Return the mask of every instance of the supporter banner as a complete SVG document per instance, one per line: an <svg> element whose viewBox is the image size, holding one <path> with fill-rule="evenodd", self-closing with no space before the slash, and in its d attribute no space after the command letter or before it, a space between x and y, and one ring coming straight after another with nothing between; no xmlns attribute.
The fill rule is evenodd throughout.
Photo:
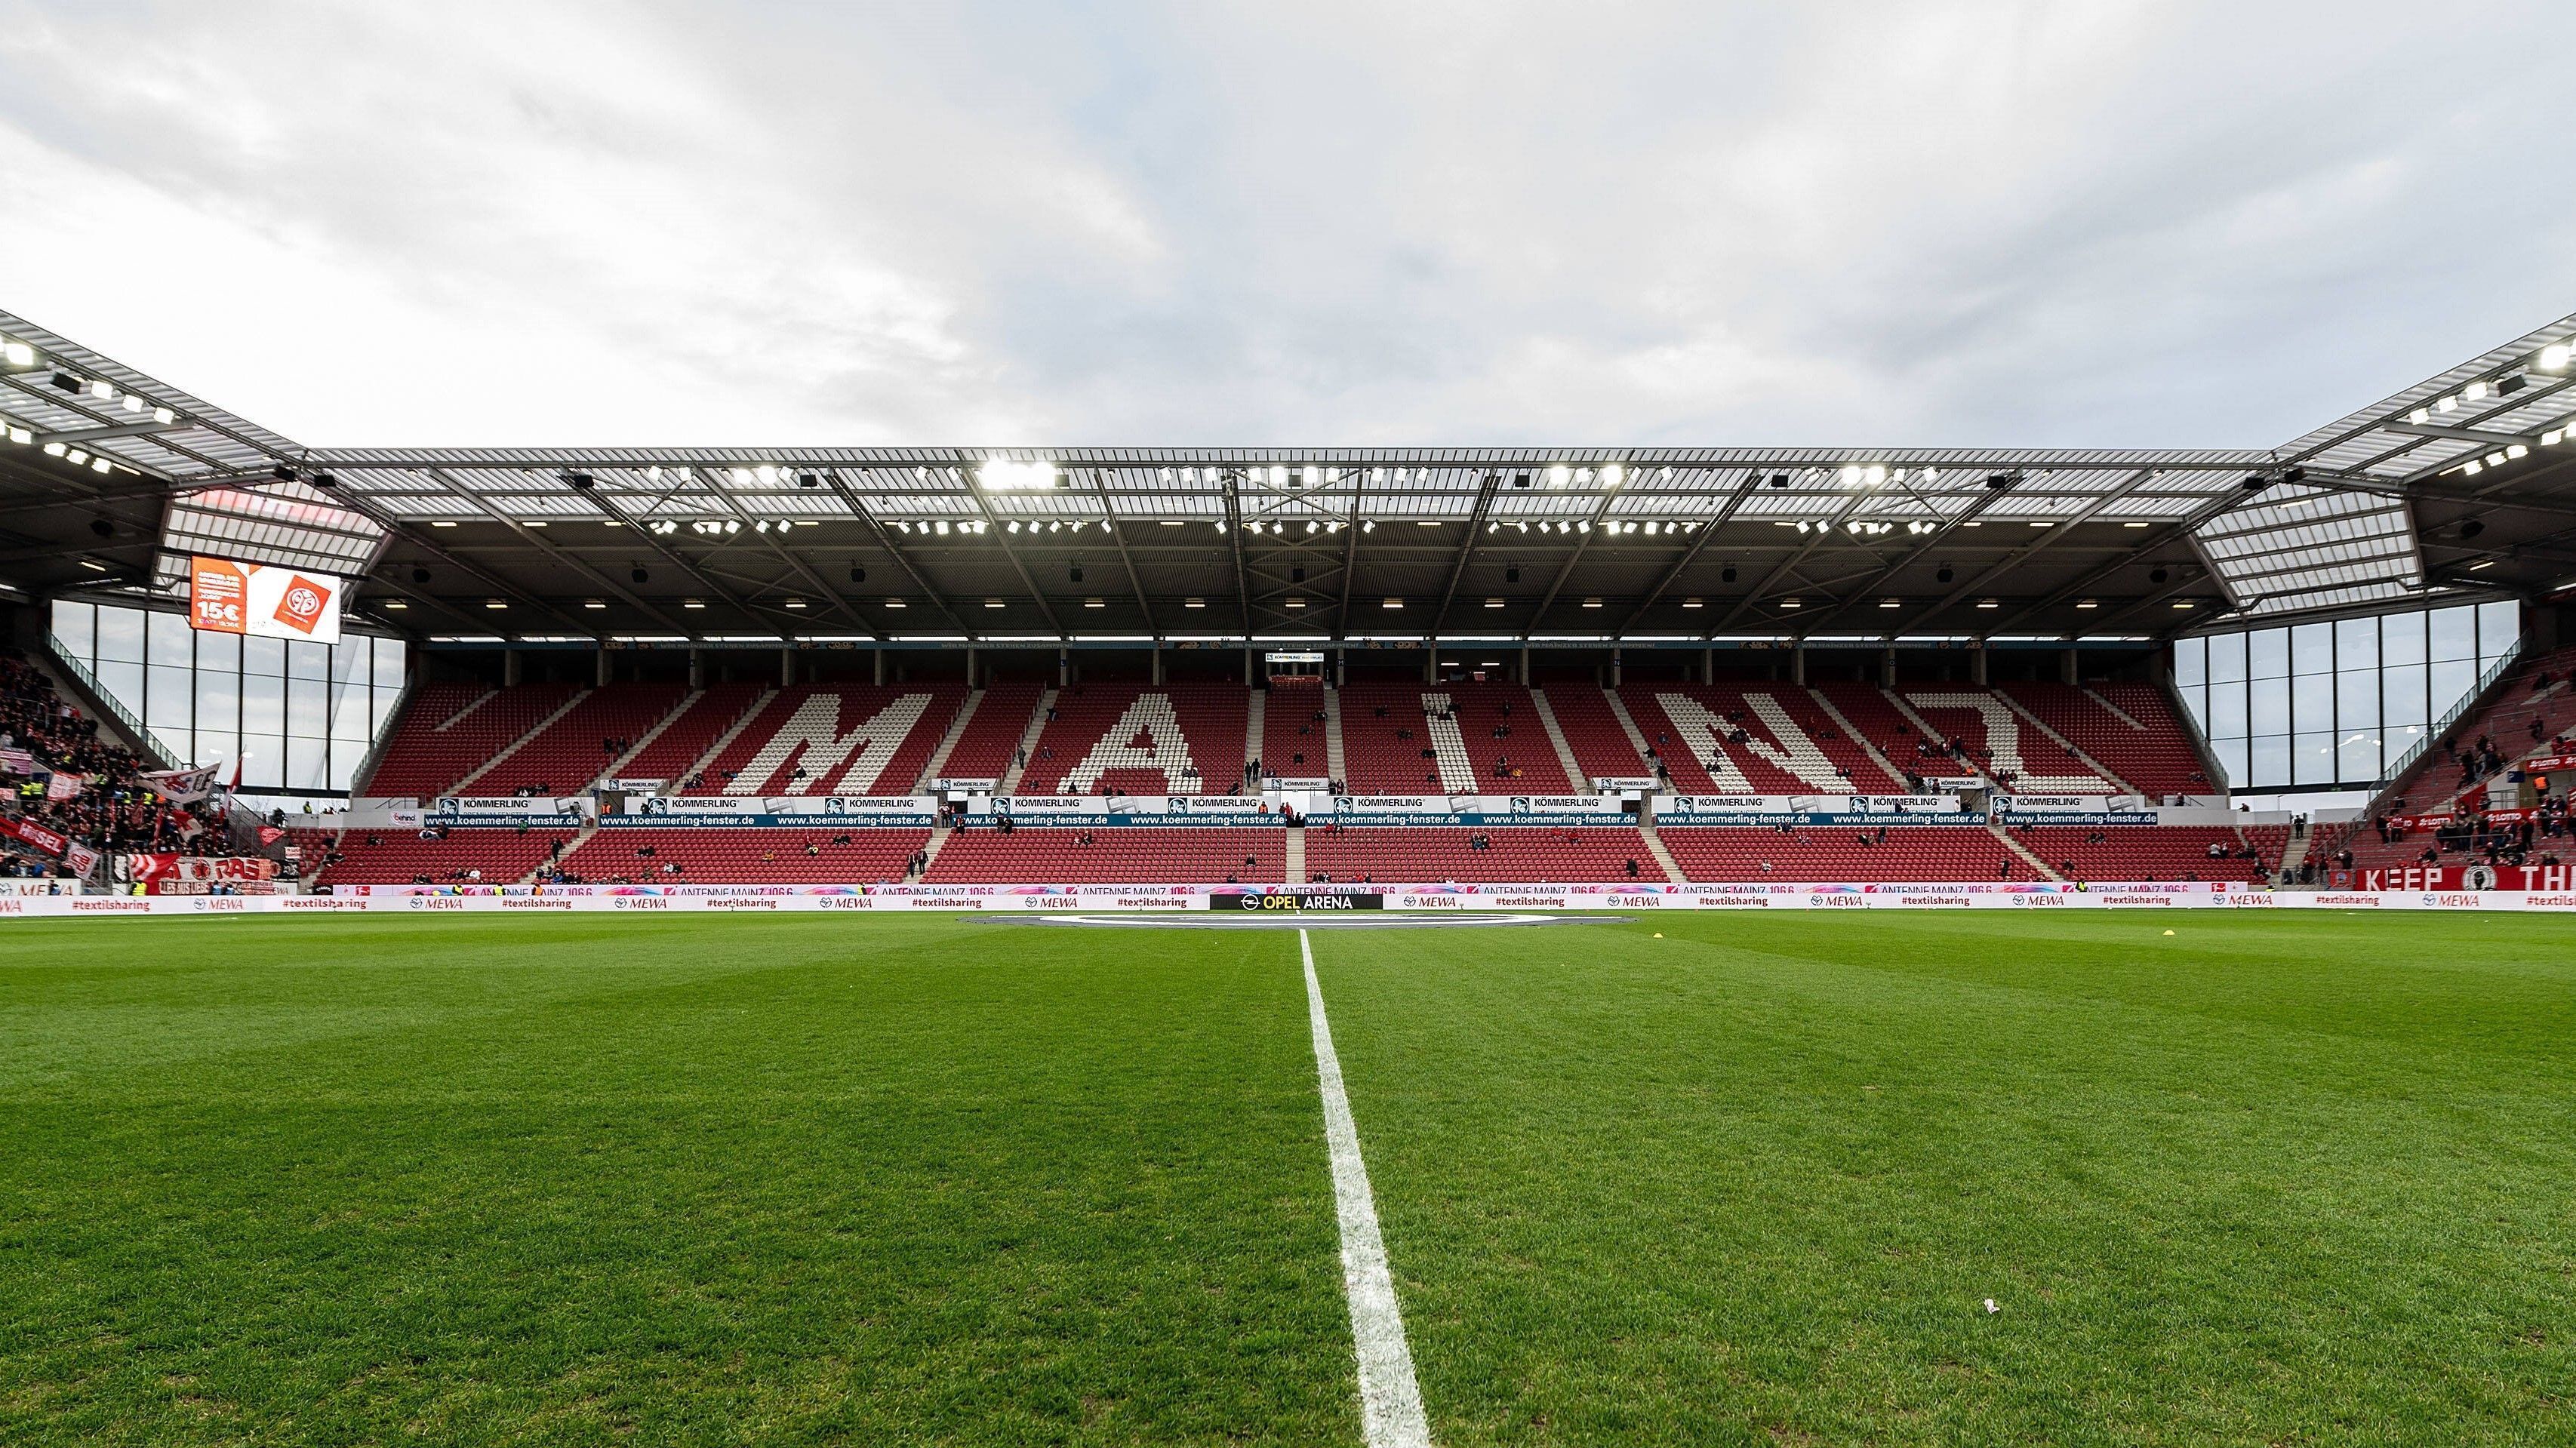
<svg viewBox="0 0 2576 1448"><path fill-rule="evenodd" d="M684 796L637 798L626 801L627 814L678 823L747 823L756 819L808 824L831 821L874 827L929 827L937 813L937 800L928 796Z"/></svg>
<svg viewBox="0 0 2576 1448"><path fill-rule="evenodd" d="M218 766L207 765L194 768L144 772L140 777L145 784L171 803L186 804L207 798L213 793Z"/></svg>
<svg viewBox="0 0 2576 1448"><path fill-rule="evenodd" d="M306 570L197 556L190 559L190 625L199 630L335 644L340 641L340 599L343 583L338 576Z"/></svg>
<svg viewBox="0 0 2576 1448"><path fill-rule="evenodd" d="M2365 891L2537 891L2547 893L2576 891L2576 866L2459 865L2420 865L2328 871L2327 882L2335 888Z"/></svg>
<svg viewBox="0 0 2576 1448"><path fill-rule="evenodd" d="M86 781L86 776L79 773L56 771L50 775L46 783L45 798L49 801L69 800L77 797Z"/></svg>
<svg viewBox="0 0 2576 1448"><path fill-rule="evenodd" d="M37 767L31 752L21 748L0 748L0 771L18 775L33 775Z"/></svg>
<svg viewBox="0 0 2576 1448"><path fill-rule="evenodd" d="M595 801L581 797L439 797L424 812L424 823L433 825L552 824L578 826L596 810Z"/></svg>
<svg viewBox="0 0 2576 1448"><path fill-rule="evenodd" d="M155 887L167 882L192 882L201 884L234 883L271 880L276 876L276 862L262 857L209 859L166 853L125 854L117 857L115 874L118 880Z"/></svg>
<svg viewBox="0 0 2576 1448"><path fill-rule="evenodd" d="M67 844L62 857L65 865L75 876L85 879L92 875L104 857L96 850L84 844L74 841Z"/></svg>
<svg viewBox="0 0 2576 1448"><path fill-rule="evenodd" d="M19 841L47 855L60 856L70 843L67 837L59 833L25 820L0 820L0 834Z"/></svg>

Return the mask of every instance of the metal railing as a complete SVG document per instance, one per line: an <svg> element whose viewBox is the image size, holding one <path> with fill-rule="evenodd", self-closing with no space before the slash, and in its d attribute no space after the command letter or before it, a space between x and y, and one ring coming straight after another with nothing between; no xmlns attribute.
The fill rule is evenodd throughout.
<svg viewBox="0 0 2576 1448"><path fill-rule="evenodd" d="M128 710L83 663L66 653L49 630L46 635L47 649L53 660L100 705L104 707L145 750L157 756L155 763L164 768L180 767L183 757Z"/></svg>
<svg viewBox="0 0 2576 1448"><path fill-rule="evenodd" d="M2474 686L2465 693L2372 784L2370 797L2358 817L2327 843L2325 853L2331 856L2379 814L2386 801L2436 743L2447 736L2453 728L2479 708L2524 657L2527 639L2519 636L2482 674ZM2312 843L2311 856L2317 854L2316 844Z"/></svg>

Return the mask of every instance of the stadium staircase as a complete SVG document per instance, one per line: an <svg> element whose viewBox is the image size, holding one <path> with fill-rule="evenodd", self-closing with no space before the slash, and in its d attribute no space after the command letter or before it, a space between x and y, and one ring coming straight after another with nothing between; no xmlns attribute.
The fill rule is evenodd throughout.
<svg viewBox="0 0 2576 1448"><path fill-rule="evenodd" d="M1329 687L1325 690L1327 775L1342 790L1348 789L1345 763L1345 747L1341 713L1341 690Z"/></svg>
<svg viewBox="0 0 2576 1448"><path fill-rule="evenodd" d="M2295 878L2297 871L2303 867L2310 845L2317 832L2312 824L2309 828L2292 830L2280 856L2276 870L2277 877L2286 880Z"/></svg>
<svg viewBox="0 0 2576 1448"><path fill-rule="evenodd" d="M955 832L947 825L943 823L934 827L922 848L924 859L921 870L906 875L908 880L917 881L926 879L931 866L937 859L942 849Z"/></svg>
<svg viewBox="0 0 2576 1448"><path fill-rule="evenodd" d="M1293 884L1307 882L1309 877L1306 863L1305 830L1302 825L1291 825L1284 828L1284 878Z"/></svg>
<svg viewBox="0 0 2576 1448"><path fill-rule="evenodd" d="M476 781L492 773L525 746L542 735L589 699L595 691L585 689L579 690L543 718L514 737L483 763L453 782L448 788L447 793L462 793Z"/></svg>
<svg viewBox="0 0 2576 1448"><path fill-rule="evenodd" d="M636 738L636 743L608 762L597 778L604 779L629 777L623 772L636 759L644 755L670 728L706 698L704 689L692 689L686 693L673 708L650 728Z"/></svg>
<svg viewBox="0 0 2576 1448"><path fill-rule="evenodd" d="M540 875L553 865L568 859L585 844L601 832L596 819L586 817L581 827L572 836L561 852L555 858L538 860L515 884L534 885Z"/></svg>
<svg viewBox="0 0 2576 1448"><path fill-rule="evenodd" d="M753 723L765 713L780 691L774 688L764 687L751 700L740 715L690 761L676 777L683 780L694 777L711 768Z"/></svg>
<svg viewBox="0 0 2576 1448"><path fill-rule="evenodd" d="M1962 742L1936 728L1906 700L1891 690L1882 687L1876 692L1886 700L1889 708L1924 740L1945 749L1951 744ZM1950 767L1963 767L1970 773L1999 786L2000 782L1971 749L1964 759L1954 756L1946 756ZM1901 780L1905 771L1891 767L1891 773ZM1924 761L1937 766L1941 764L1940 760ZM1917 773L1928 773L1918 768Z"/></svg>
<svg viewBox="0 0 2576 1448"><path fill-rule="evenodd" d="M1546 695L1540 689L1529 689L1528 694L1531 708L1548 739L1569 782L1569 792L1590 791L1590 777L1573 750Z"/></svg>
<svg viewBox="0 0 2576 1448"><path fill-rule="evenodd" d="M1003 795L1015 795L1046 727L1048 711L1056 705L1060 691L1050 687L1042 690L1019 738L1008 766L1001 775L995 793Z"/></svg>
<svg viewBox="0 0 2576 1448"><path fill-rule="evenodd" d="M1638 830L1647 850L1653 857L1667 880L1678 882L1688 879L1679 864L1660 838L1658 830L1650 824L1641 823Z"/></svg>
<svg viewBox="0 0 2576 1448"><path fill-rule="evenodd" d="M2075 760L2116 786L2116 793L2143 795L2145 791L2134 785L2096 756L2081 748L2009 692L1998 690L1994 695L2027 726L2055 744Z"/></svg>
<svg viewBox="0 0 2576 1448"><path fill-rule="evenodd" d="M1532 691L1572 756L1567 767L1579 790L1588 789L1596 778L1643 778L1653 773L1632 735L1633 722L1625 722L1607 693L1589 682L1563 683Z"/></svg>
<svg viewBox="0 0 2576 1448"><path fill-rule="evenodd" d="M1244 761L1247 766L1254 761L1260 761L1266 770L1269 763L1264 752L1268 694L1266 690L1249 690L1246 711ZM1235 786L1238 791L1247 783L1243 776L1243 769L1239 767L1236 774Z"/></svg>
<svg viewBox="0 0 2576 1448"><path fill-rule="evenodd" d="M1810 687L1805 691L1848 740L1855 744L1865 757L1885 775L1891 788L1902 788L1904 774L1872 740L1868 733L1856 725L1824 690Z"/></svg>
<svg viewBox="0 0 2576 1448"><path fill-rule="evenodd" d="M2005 847L2037 873L2039 879L2057 882L2061 877L2051 865L2012 836L2011 832L2002 825L1991 820L1986 826L1987 832L2002 843Z"/></svg>
<svg viewBox="0 0 2576 1448"><path fill-rule="evenodd" d="M964 736L972 719L987 696L987 690L973 689L954 715L913 786L915 794L928 792L935 781L941 777L958 743Z"/></svg>
<svg viewBox="0 0 2576 1448"><path fill-rule="evenodd" d="M1654 752L1637 722L1616 691L1603 691L1610 710L1642 762L1651 758Z"/></svg>

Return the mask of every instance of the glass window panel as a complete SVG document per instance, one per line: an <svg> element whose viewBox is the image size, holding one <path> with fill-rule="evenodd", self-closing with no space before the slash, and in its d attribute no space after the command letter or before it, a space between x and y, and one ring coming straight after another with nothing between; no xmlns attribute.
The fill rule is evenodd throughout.
<svg viewBox="0 0 2576 1448"><path fill-rule="evenodd" d="M201 728L195 731L195 742L192 763L199 765L213 764L225 767L225 778L229 780L229 767L238 754L240 736L228 730L212 730Z"/></svg>
<svg viewBox="0 0 2576 1448"><path fill-rule="evenodd" d="M146 706L141 715L148 728L158 731L166 729L185 730L192 726L193 688L192 670L184 667L169 667L156 664L148 667Z"/></svg>
<svg viewBox="0 0 2576 1448"><path fill-rule="evenodd" d="M286 731L290 737L318 739L328 734L328 684L321 679L291 678L286 681L288 689L287 702Z"/></svg>
<svg viewBox="0 0 2576 1448"><path fill-rule="evenodd" d="M2336 657L2335 666L2338 671L2374 670L2379 664L2378 651L2379 630L2376 618L2339 620L2335 625L2336 641Z"/></svg>
<svg viewBox="0 0 2576 1448"><path fill-rule="evenodd" d="M330 677L336 682L366 679L372 672L370 645L363 638L345 638L340 645L330 647Z"/></svg>
<svg viewBox="0 0 2576 1448"><path fill-rule="evenodd" d="M164 612L151 612L146 615L148 662L154 665L188 667L194 663L192 630L181 615Z"/></svg>
<svg viewBox="0 0 2576 1448"><path fill-rule="evenodd" d="M2379 721L2379 671L2373 670L2337 673L2337 729L2347 735L2357 729L2375 729Z"/></svg>
<svg viewBox="0 0 2576 1448"><path fill-rule="evenodd" d="M2240 739L2213 741L2212 751L2232 787L2242 787L2249 777L2247 761L2247 741Z"/></svg>
<svg viewBox="0 0 2576 1448"><path fill-rule="evenodd" d="M95 659L95 611L92 605L56 599L52 606L52 633L65 654L80 661L87 667Z"/></svg>
<svg viewBox="0 0 2576 1448"><path fill-rule="evenodd" d="M2206 683L2206 640L2193 638L2179 640L2174 643L2174 680L2178 687L2187 688Z"/></svg>
<svg viewBox="0 0 2576 1448"><path fill-rule="evenodd" d="M242 641L242 671L246 674L281 676L285 673L285 641L271 638L244 637Z"/></svg>
<svg viewBox="0 0 2576 1448"><path fill-rule="evenodd" d="M2288 630L2275 628L2255 631L2249 635L2249 678L2279 678L2288 675Z"/></svg>
<svg viewBox="0 0 2576 1448"><path fill-rule="evenodd" d="M2337 754L2338 780L2349 782L2371 781L2378 779L2382 762L2380 734L2376 728L2349 731L2340 738Z"/></svg>
<svg viewBox="0 0 2576 1448"><path fill-rule="evenodd" d="M2471 659L2476 655L2475 610L2469 607L2451 607L2432 611L2429 615L2430 658L2437 662Z"/></svg>
<svg viewBox="0 0 2576 1448"><path fill-rule="evenodd" d="M217 632L199 632L196 637L196 664L202 670L219 670L230 673L239 671L241 636Z"/></svg>
<svg viewBox="0 0 2576 1448"><path fill-rule="evenodd" d="M2330 673L2296 676L2291 682L2293 730L2299 733L2331 733L2334 727L2332 711L2334 676Z"/></svg>
<svg viewBox="0 0 2576 1448"><path fill-rule="evenodd" d="M347 792L352 786L356 770L363 757L363 751L357 751L335 748L332 756L329 774L329 788L336 791Z"/></svg>
<svg viewBox="0 0 2576 1448"><path fill-rule="evenodd" d="M2212 738L2243 738L2247 735L2246 686L2241 683L2212 686L2210 693L2211 721L2208 735Z"/></svg>
<svg viewBox="0 0 2576 1448"><path fill-rule="evenodd" d="M2395 666L2419 664L2425 661L2425 621L2421 611L2384 616L2381 620L2381 657L2384 665Z"/></svg>
<svg viewBox="0 0 2576 1448"><path fill-rule="evenodd" d="M2332 625L2323 623L2296 626L2292 630L2292 674L2330 673L2333 667L2332 650Z"/></svg>
<svg viewBox="0 0 2576 1448"><path fill-rule="evenodd" d="M2336 780L2335 736L2330 733L2301 732L2292 737L2293 784L2330 784Z"/></svg>
<svg viewBox="0 0 2576 1448"><path fill-rule="evenodd" d="M2381 772L2382 777L2392 772L2399 763L2427 734L2426 726L2418 723L2388 725L2383 732L2384 753Z"/></svg>
<svg viewBox="0 0 2576 1448"><path fill-rule="evenodd" d="M327 788L328 766L327 741L320 739L297 738L290 736L286 742L286 771L285 788L318 791Z"/></svg>
<svg viewBox="0 0 2576 1448"><path fill-rule="evenodd" d="M284 787L286 761L285 744L282 735L254 734L243 738L242 767L244 789L266 788L273 789Z"/></svg>
<svg viewBox="0 0 2576 1448"><path fill-rule="evenodd" d="M2421 726L2429 723L2425 670L2420 666L2384 669L2381 676L2384 722L2391 726Z"/></svg>
<svg viewBox="0 0 2576 1448"><path fill-rule="evenodd" d="M373 691L373 719L370 735L371 740L380 737L392 721L402 695L398 688L378 688Z"/></svg>
<svg viewBox="0 0 2576 1448"><path fill-rule="evenodd" d="M404 680L406 645L401 639L379 638L373 641L374 683L380 687L399 688Z"/></svg>
<svg viewBox="0 0 2576 1448"><path fill-rule="evenodd" d="M2504 600L2478 605L2478 648L2480 660L2485 661L2499 657L2509 649L2520 633L2520 610L2517 601Z"/></svg>
<svg viewBox="0 0 2576 1448"><path fill-rule="evenodd" d="M373 691L362 684L333 684L331 691L331 715L330 732L333 739L354 742L362 749L369 737L372 720L371 697Z"/></svg>
<svg viewBox="0 0 2576 1448"><path fill-rule="evenodd" d="M324 645L300 641L288 641L288 673L291 678L324 679L328 677L329 649Z"/></svg>
<svg viewBox="0 0 2576 1448"><path fill-rule="evenodd" d="M2429 688L2428 705L2431 719L2440 719L2474 688L2479 673L2472 661L2461 660L2436 662L2429 667Z"/></svg>
<svg viewBox="0 0 2576 1448"><path fill-rule="evenodd" d="M282 735L285 727L285 681L281 678L265 675L245 675L242 680L242 731L249 735Z"/></svg>
<svg viewBox="0 0 2576 1448"><path fill-rule="evenodd" d="M2214 636L2209 639L2209 681L2214 684L2242 680L2245 676L2245 637L2241 632Z"/></svg>
<svg viewBox="0 0 2576 1448"><path fill-rule="evenodd" d="M102 661L141 663L144 657L143 616L138 610L103 606L97 610L97 657Z"/></svg>
<svg viewBox="0 0 2576 1448"><path fill-rule="evenodd" d="M2285 735L2257 736L2251 740L2246 782L2249 787L2276 787L2291 783L2290 754L2290 738Z"/></svg>
<svg viewBox="0 0 2576 1448"><path fill-rule="evenodd" d="M143 703L144 687L143 666L138 662L103 661L97 665L96 676L106 693L129 713L139 715Z"/></svg>
<svg viewBox="0 0 2576 1448"><path fill-rule="evenodd" d="M2208 690L2204 684L2177 685L2177 692L2190 716L2205 737L2211 734L2208 700Z"/></svg>
<svg viewBox="0 0 2576 1448"><path fill-rule="evenodd" d="M200 669L194 676L195 709L194 723L199 732L216 731L230 732L238 730L239 681L236 675Z"/></svg>
<svg viewBox="0 0 2576 1448"><path fill-rule="evenodd" d="M2257 681L2249 686L2248 732L2255 735L2285 735L2290 732L2290 686L2285 679L2274 678Z"/></svg>

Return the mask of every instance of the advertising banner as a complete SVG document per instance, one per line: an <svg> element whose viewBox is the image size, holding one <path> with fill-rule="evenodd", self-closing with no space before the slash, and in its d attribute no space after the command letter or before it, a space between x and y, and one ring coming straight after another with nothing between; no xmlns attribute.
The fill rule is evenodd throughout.
<svg viewBox="0 0 2576 1448"><path fill-rule="evenodd" d="M514 826L524 823L532 826L577 828L596 810L596 802L586 797L439 797L423 814L426 825L467 826Z"/></svg>
<svg viewBox="0 0 2576 1448"><path fill-rule="evenodd" d="M2329 871L2325 877L2333 888L2365 891L2532 891L2552 893L2576 890L2576 867L2564 866L2462 864L2458 865L2416 865Z"/></svg>
<svg viewBox="0 0 2576 1448"><path fill-rule="evenodd" d="M199 630L331 644L340 642L340 604L343 582L338 576L301 569L197 556L190 559L190 625Z"/></svg>
<svg viewBox="0 0 2576 1448"><path fill-rule="evenodd" d="M62 834L25 820L0 820L0 834L19 841L44 854L57 857L63 854L69 843L68 838Z"/></svg>
<svg viewBox="0 0 2576 1448"><path fill-rule="evenodd" d="M968 819L1007 815L1018 826L1053 827L1179 825L1263 826L1281 824L1281 816L1259 796L984 796L968 801Z"/></svg>
<svg viewBox="0 0 2576 1448"><path fill-rule="evenodd" d="M834 821L864 827L928 827L936 816L937 800L928 796L743 796L684 796L629 798L626 802L626 815L672 825L703 824L747 825L759 821L809 825Z"/></svg>

